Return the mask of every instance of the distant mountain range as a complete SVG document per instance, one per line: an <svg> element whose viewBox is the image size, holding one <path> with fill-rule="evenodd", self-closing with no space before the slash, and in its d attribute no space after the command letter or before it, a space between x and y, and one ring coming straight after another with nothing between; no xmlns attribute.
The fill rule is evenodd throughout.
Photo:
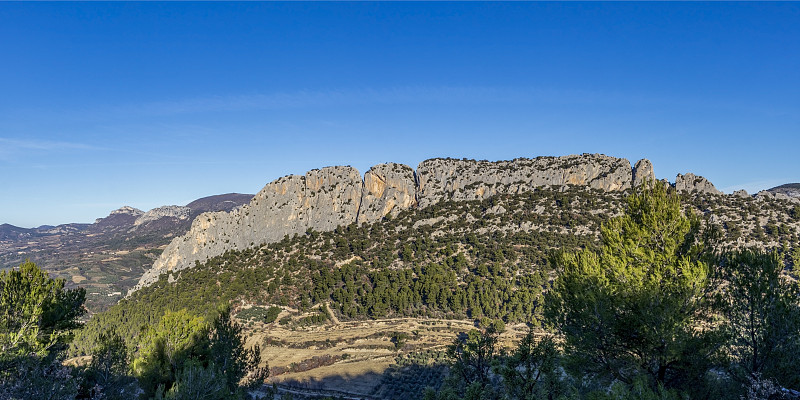
<svg viewBox="0 0 800 400"><path fill-rule="evenodd" d="M782 185L766 190L769 192L775 194L782 194L787 196L796 198L800 198L800 183L790 183Z"/></svg>
<svg viewBox="0 0 800 400"><path fill-rule="evenodd" d="M0 225L0 269L15 267L27 259L35 262L56 276L67 280L70 286L79 285L87 288L89 309L96 311L116 302L153 262L172 238L184 234L198 215L207 212L229 212L249 202L254 195L250 194L231 193L200 198L184 206L161 206L145 212L129 206L125 206L113 211L106 217L97 219L94 223L74 223L55 226L44 225L36 228L22 228L7 224Z"/></svg>

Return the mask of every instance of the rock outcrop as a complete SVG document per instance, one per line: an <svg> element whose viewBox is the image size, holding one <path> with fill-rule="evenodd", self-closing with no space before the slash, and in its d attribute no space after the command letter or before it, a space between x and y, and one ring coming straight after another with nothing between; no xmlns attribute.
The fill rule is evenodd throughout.
<svg viewBox="0 0 800 400"><path fill-rule="evenodd" d="M249 203L229 212L204 213L195 218L189 231L184 236L176 238L168 245L149 271L143 275L134 290L156 281L160 273L180 270L194 265L195 261L202 261L231 249L243 249L257 244L275 242L286 236L305 232L309 229L320 231L330 231L341 225L348 225L356 221L362 197L362 177L354 167L328 167L308 172L304 175L293 175L282 177L265 186Z"/></svg>
<svg viewBox="0 0 800 400"><path fill-rule="evenodd" d="M144 224L164 218L175 218L181 220L188 219L192 211L189 207L174 206L163 206L151 209L140 216L134 221L134 226L138 226Z"/></svg>
<svg viewBox="0 0 800 400"><path fill-rule="evenodd" d="M115 210L113 210L110 214L110 216L117 215L123 215L140 216L144 214L145 213L141 210L130 206L124 206L120 208Z"/></svg>
<svg viewBox="0 0 800 400"><path fill-rule="evenodd" d="M612 191L630 188L632 179L631 166L629 160L594 154L584 154L559 157L540 157L533 159L519 159L495 162L451 159L434 159L423 161L417 169L419 207L425 207L443 200L459 201L484 199L499 193L518 193L531 190L536 187L547 186L577 185Z"/></svg>
<svg viewBox="0 0 800 400"><path fill-rule="evenodd" d="M705 193L716 194L721 194L721 192L715 188L713 184L705 178L701 176L697 176L691 173L684 174L679 174L676 176L675 185L676 190L680 191Z"/></svg>
<svg viewBox="0 0 800 400"><path fill-rule="evenodd" d="M758 192L755 196L756 199L763 200L767 200L771 199L788 201L795 203L800 203L800 197L794 197L787 194L783 192L776 192L771 190L763 190Z"/></svg>
<svg viewBox="0 0 800 400"><path fill-rule="evenodd" d="M141 217L144 213L143 211L133 207L127 206L122 207L113 211L106 217L96 219L93 227L97 230L120 228L132 225L137 218Z"/></svg>
<svg viewBox="0 0 800 400"><path fill-rule="evenodd" d="M633 186L636 187L640 186L642 183L651 181L655 182L657 179L655 175L653 170L653 166L650 160L646 159L642 159L637 161L633 169L632 175L633 179Z"/></svg>
<svg viewBox="0 0 800 400"><path fill-rule="evenodd" d="M233 249L244 249L252 246L279 241L287 235L303 234L309 230L328 231L354 223L370 223L413 207L423 208L441 201L463 201L484 199L502 193L514 194L534 190L538 187L573 185L608 191L628 190L633 183L655 178L650 160L639 160L633 169L629 160L596 154L585 154L559 157L543 157L496 162L452 159L432 159L421 162L416 171L406 165L391 163L372 166L363 177L353 167L329 167L310 171L304 175L285 176L266 185L250 202L230 212L201 213L194 221L188 233L173 240L155 263L142 277L134 290L155 282L161 274L181 270ZM679 175L681 188L716 190L705 178Z"/></svg>
<svg viewBox="0 0 800 400"><path fill-rule="evenodd" d="M365 223L379 220L388 214L394 216L401 211L416 206L416 184L414 170L406 165L394 163L387 163L371 167L364 175L361 203L357 222Z"/></svg>

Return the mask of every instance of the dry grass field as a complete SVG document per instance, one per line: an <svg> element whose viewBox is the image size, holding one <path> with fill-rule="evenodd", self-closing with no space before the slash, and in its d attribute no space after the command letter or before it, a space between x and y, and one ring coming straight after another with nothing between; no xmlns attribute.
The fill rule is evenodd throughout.
<svg viewBox="0 0 800 400"><path fill-rule="evenodd" d="M302 326L297 323L311 313L302 313L286 308L273 323L242 321L246 327L247 346L260 345L262 361L270 366L271 374L267 383L275 383L284 388L295 388L305 390L323 390L376 398L386 397L375 394L386 392L381 387L385 372L395 364L398 356L424 352L443 352L460 332L466 332L475 327L474 322L469 320L452 320L405 318L346 322L330 319L321 324ZM528 333L525 325L507 326L501 338L502 345L510 347ZM408 335L397 346L396 341L400 334Z"/></svg>

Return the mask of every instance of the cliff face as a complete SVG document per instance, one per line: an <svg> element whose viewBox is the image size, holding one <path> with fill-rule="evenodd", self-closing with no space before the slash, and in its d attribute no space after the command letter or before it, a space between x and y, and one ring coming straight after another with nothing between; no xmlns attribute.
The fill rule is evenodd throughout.
<svg viewBox="0 0 800 400"><path fill-rule="evenodd" d="M682 191L691 192L696 191L704 193L721 194L721 192L715 188L713 184L705 178L701 176L697 176L691 173L684 174L686 175L679 174L676 176L675 187L678 191Z"/></svg>
<svg viewBox="0 0 800 400"><path fill-rule="evenodd" d="M499 193L517 193L548 185L577 185L606 190L623 190L630 187L632 178L631 166L628 160L599 155L572 155L561 157L541 157L533 159L520 159L496 162L446 159L435 159L423 161L419 166L417 172L419 181L418 192L419 207L425 207L443 200L463 201L487 198Z"/></svg>
<svg viewBox="0 0 800 400"><path fill-rule="evenodd" d="M449 159L433 159L420 162L416 172L409 166L395 163L380 164L369 169L363 177L353 167L327 167L300 175L285 176L268 184L247 204L230 212L204 213L197 217L186 235L174 239L151 268L142 277L134 290L155 282L160 274L184 269L231 249L244 249L254 245L279 241L286 235L302 234L308 230L327 231L353 223L371 223L409 208L429 206L443 200L462 201L482 199L501 193L520 193L544 186L574 185L609 191L630 189L632 183L655 177L649 160L640 160L633 169L629 160L594 154L559 156L496 162Z"/></svg>
<svg viewBox="0 0 800 400"><path fill-rule="evenodd" d="M800 183L790 183L771 188L766 191L772 194L778 198L786 199L787 198L800 199Z"/></svg>
<svg viewBox="0 0 800 400"><path fill-rule="evenodd" d="M654 182L657 180L653 170L653 165L649 160L645 159L640 159L635 165L633 169L633 186L639 186L644 183L652 181Z"/></svg>
<svg viewBox="0 0 800 400"><path fill-rule="evenodd" d="M357 218L358 222L367 223L377 221L389 214L395 217L400 211L417 206L415 173L413 169L407 165L391 163L372 166L365 174L361 194L361 206Z"/></svg>
<svg viewBox="0 0 800 400"><path fill-rule="evenodd" d="M249 203L229 212L212 212L200 214L193 222L188 233L171 241L154 265L142 277L134 290L156 281L160 273L180 270L194 265L195 261L202 261L231 249L243 249L255 244L275 242L287 235L304 232L310 228L320 231L327 231L355 222L361 202L361 176L357 170L351 167L327 167L308 172L304 175L291 175L280 178L266 185Z"/></svg>

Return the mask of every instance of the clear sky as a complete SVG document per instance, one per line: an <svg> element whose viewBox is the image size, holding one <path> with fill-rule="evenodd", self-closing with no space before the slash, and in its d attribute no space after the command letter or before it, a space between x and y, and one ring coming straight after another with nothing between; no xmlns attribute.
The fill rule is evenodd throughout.
<svg viewBox="0 0 800 400"><path fill-rule="evenodd" d="M653 161L657 177L673 181L677 173L692 172L707 177L722 191L744 188L751 192L800 179L800 3L414 3L88 3L0 3L0 222L26 227L73 222L91 222L126 204L145 210L162 205L185 204L199 197L229 192L254 193L276 178L330 165L352 165L363 173L373 164L390 161L412 165L435 156L494 160L588 152Z"/></svg>

